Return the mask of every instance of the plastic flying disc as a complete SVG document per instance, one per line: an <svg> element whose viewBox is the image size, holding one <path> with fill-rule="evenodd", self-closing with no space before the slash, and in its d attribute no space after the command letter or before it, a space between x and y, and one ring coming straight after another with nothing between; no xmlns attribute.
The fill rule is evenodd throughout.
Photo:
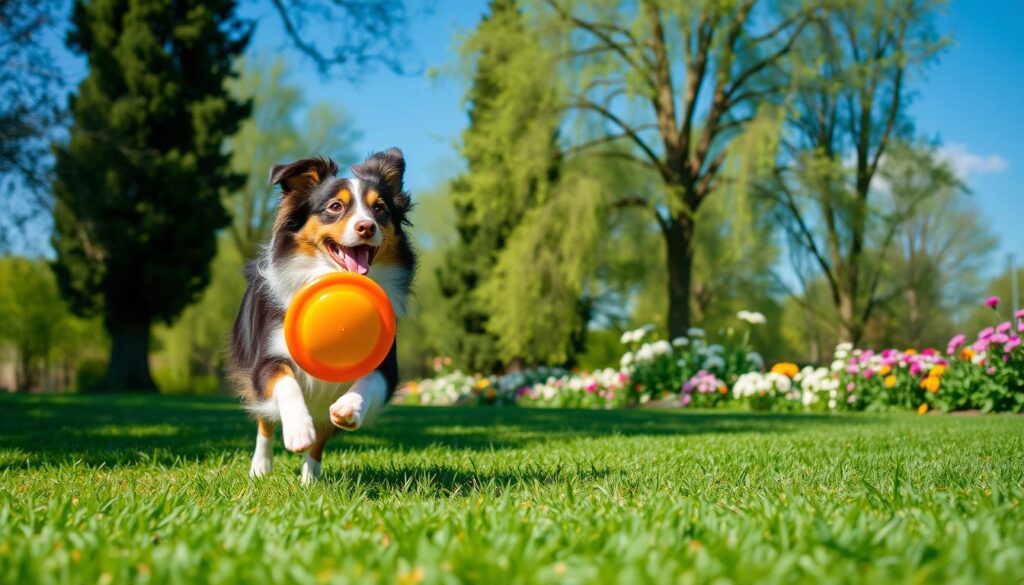
<svg viewBox="0 0 1024 585"><path fill-rule="evenodd" d="M368 277L348 272L337 272L319 277L300 289L291 302L285 315L284 332L288 350L298 366L315 378L333 382L353 381L373 371L386 357L394 341L396 328L394 310L384 290Z"/></svg>

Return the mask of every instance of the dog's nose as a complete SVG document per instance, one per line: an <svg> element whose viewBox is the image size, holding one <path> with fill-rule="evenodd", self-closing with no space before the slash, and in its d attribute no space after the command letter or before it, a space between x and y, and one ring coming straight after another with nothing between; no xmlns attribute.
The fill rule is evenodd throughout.
<svg viewBox="0 0 1024 585"><path fill-rule="evenodd" d="M365 239L373 237L376 231L376 225L373 221L365 220L361 220L355 224L355 231L358 236Z"/></svg>

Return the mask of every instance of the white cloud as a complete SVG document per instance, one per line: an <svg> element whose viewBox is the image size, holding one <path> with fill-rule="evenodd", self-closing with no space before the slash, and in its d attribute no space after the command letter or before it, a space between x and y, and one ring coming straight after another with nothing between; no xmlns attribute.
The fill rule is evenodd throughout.
<svg viewBox="0 0 1024 585"><path fill-rule="evenodd" d="M962 180L966 180L972 176L997 173L1005 171L1009 165L1006 159L997 154L982 155L970 152L965 144L951 143L939 148L939 155L951 164L956 175Z"/></svg>

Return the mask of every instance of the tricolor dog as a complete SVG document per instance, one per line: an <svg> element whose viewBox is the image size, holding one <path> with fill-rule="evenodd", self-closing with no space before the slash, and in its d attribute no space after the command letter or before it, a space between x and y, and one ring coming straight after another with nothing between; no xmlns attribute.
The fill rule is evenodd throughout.
<svg viewBox="0 0 1024 585"><path fill-rule="evenodd" d="M406 217L411 205L409 194L403 188L405 161L401 151L395 148L369 156L363 163L352 166L352 177L338 177L338 165L330 159L312 158L270 168L270 183L281 187L281 199L270 241L258 257L246 266L248 285L234 326L229 363L233 380L247 410L256 417L258 429L250 473L255 478L271 471L274 428L279 422L287 450L306 453L301 474L304 483L319 477L324 446L338 428L353 431L373 420L393 394L399 379L395 346L376 370L352 383L339 384L320 381L302 371L291 358L282 333L285 310L296 291L315 278L336 270L367 275L385 289L397 313L401 315L416 266L416 257L405 230L411 225Z"/></svg>

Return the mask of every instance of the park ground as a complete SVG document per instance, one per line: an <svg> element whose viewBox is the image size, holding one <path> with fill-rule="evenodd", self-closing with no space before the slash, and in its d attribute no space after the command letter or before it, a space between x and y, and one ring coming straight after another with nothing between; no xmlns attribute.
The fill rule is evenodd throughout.
<svg viewBox="0 0 1024 585"><path fill-rule="evenodd" d="M782 415L643 410L585 411L527 409L394 407L375 428L345 435L328 446L323 480L307 488L298 484L299 457L278 448L273 475L254 482L246 476L255 429L232 400L133 396L1 396L0 401L0 583L213 583L478 582L482 583L667 582L950 582L1021 583L1024 571L1024 416Z"/></svg>

